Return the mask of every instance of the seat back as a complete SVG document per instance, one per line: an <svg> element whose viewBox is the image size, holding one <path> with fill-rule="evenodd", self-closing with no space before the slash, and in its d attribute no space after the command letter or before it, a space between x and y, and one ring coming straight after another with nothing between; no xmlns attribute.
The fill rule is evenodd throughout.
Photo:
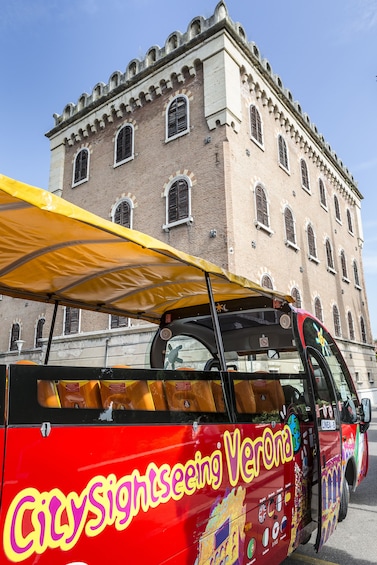
<svg viewBox="0 0 377 565"><path fill-rule="evenodd" d="M99 381L59 381L58 388L62 408L102 408L102 403L100 394Z"/></svg>
<svg viewBox="0 0 377 565"><path fill-rule="evenodd" d="M100 391L103 408L109 408L111 404L113 409L122 410L155 410L155 406L153 400L147 381L102 381Z"/></svg>
<svg viewBox="0 0 377 565"><path fill-rule="evenodd" d="M270 412L276 410L280 410L283 405L284 405L285 401L283 390L279 381L275 380L259 379L252 381L252 388L253 388L256 405L256 410L258 413L265 412Z"/></svg>
<svg viewBox="0 0 377 565"><path fill-rule="evenodd" d="M193 412L197 411L202 412L216 412L216 407L211 388L211 385L209 381L180 381L165 381L165 389L168 409L172 411L180 411Z"/></svg>

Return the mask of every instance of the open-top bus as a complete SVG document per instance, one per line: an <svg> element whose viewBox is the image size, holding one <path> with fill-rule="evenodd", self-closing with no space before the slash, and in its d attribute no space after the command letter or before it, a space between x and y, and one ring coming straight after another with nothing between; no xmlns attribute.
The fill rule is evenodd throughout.
<svg viewBox="0 0 377 565"><path fill-rule="evenodd" d="M50 366L47 362L53 333L51 328L45 364L16 364L0 367L0 521L2 540L0 563L35 565L100 565L111 562L168 565L278 564L312 535L318 551L347 513L349 495L366 475L368 466L367 430L370 419L370 401L360 401L345 363L333 338L322 324L309 313L291 307L291 298L233 275L204 260L191 257L149 237L98 218L46 192L0 176L0 292L7 295L143 319L156 323L156 334L150 348L150 364L147 368ZM21 245L17 234L25 234Z"/></svg>

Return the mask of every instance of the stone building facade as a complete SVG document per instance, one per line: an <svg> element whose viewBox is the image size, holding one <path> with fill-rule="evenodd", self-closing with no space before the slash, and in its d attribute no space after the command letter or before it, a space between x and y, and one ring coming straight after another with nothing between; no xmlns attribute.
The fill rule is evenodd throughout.
<svg viewBox="0 0 377 565"><path fill-rule="evenodd" d="M258 47L247 39L244 28L230 19L225 2L220 1L211 18L196 17L189 23L186 33L172 32L163 47L151 46L143 60L132 59L123 72L113 72L107 84L98 83L90 94L83 93L76 103L67 104L61 115L54 114L55 126L46 134L52 147L49 190L99 215L149 234L191 254L204 257L235 273L294 296L298 304L317 315L336 338L360 390L373 398L376 363L370 325L362 262L363 232L360 212L362 196L353 177L266 60L261 57ZM68 360L82 365L125 362L141 367L147 358L146 347L153 333L152 328L85 312L73 320L63 307L58 313L57 326L50 361L58 364ZM51 316L51 307L29 304L18 307L16 317L13 302L5 297L0 307L8 325L20 322L22 350L9 352L10 336L3 336L0 348L6 358L17 355L42 356L47 330L35 345L39 319L46 319L46 329Z"/></svg>

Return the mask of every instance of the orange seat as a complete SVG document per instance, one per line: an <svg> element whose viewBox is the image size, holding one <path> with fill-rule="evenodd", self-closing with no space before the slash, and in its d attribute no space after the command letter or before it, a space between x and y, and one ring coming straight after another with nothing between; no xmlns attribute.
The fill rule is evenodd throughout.
<svg viewBox="0 0 377 565"><path fill-rule="evenodd" d="M284 393L281 385L279 381L275 380L258 379L251 381L256 404L256 410L258 413L275 411L276 410L280 410L285 403Z"/></svg>
<svg viewBox="0 0 377 565"><path fill-rule="evenodd" d="M102 402L104 408L109 408L112 402L112 408L118 410L155 410L153 399L147 381L115 381L102 381L100 390Z"/></svg>
<svg viewBox="0 0 377 565"><path fill-rule="evenodd" d="M253 389L250 381L246 380L238 380L234 381L234 385L236 400L236 404L237 412L242 413L256 413L256 402Z"/></svg>
<svg viewBox="0 0 377 565"><path fill-rule="evenodd" d="M168 406L171 411L178 411L193 412L197 411L202 412L216 412L216 408L211 388L210 381L165 381L165 388Z"/></svg>
<svg viewBox="0 0 377 565"><path fill-rule="evenodd" d="M222 385L220 380L217 381L213 380L215 381L211 381L211 388L216 407L218 413L219 412L224 412L226 411Z"/></svg>
<svg viewBox="0 0 377 565"><path fill-rule="evenodd" d="M169 410L164 389L163 382L161 381L149 381L149 387L155 408L155 410L160 410L165 411Z"/></svg>
<svg viewBox="0 0 377 565"><path fill-rule="evenodd" d="M61 404L63 408L101 408L102 406L98 381L58 381L58 388Z"/></svg>
<svg viewBox="0 0 377 565"><path fill-rule="evenodd" d="M38 400L39 404L45 407L54 408L60 408L61 405L57 388L55 382L53 381L38 380L37 382Z"/></svg>

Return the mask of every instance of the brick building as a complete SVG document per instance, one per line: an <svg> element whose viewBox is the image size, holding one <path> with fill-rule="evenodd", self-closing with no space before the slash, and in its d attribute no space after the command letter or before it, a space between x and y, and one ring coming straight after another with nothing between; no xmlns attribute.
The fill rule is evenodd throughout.
<svg viewBox="0 0 377 565"><path fill-rule="evenodd" d="M362 262L363 235L360 210L362 197L352 176L260 52L257 46L248 40L242 25L231 21L225 2L219 2L211 18L196 17L189 24L185 33L171 32L163 47L151 46L143 60L132 59L123 72L113 72L107 84L98 83L90 94L83 93L75 104L67 104L61 115L55 115L55 125L47 134L51 144L50 191L97 214L159 238L191 254L205 257L231 271L294 296L298 305L316 314L336 337L360 390L373 397L376 363L370 325ZM74 361L77 365L129 362L132 355L132 365L142 365L146 358L146 346L152 335L150 326L130 325L127 320L63 309L59 311L52 353L52 362ZM0 344L6 358L17 354L15 342L24 341L21 355L40 356L51 313L49 307L28 303L15 311L5 296L1 308L11 332Z"/></svg>

